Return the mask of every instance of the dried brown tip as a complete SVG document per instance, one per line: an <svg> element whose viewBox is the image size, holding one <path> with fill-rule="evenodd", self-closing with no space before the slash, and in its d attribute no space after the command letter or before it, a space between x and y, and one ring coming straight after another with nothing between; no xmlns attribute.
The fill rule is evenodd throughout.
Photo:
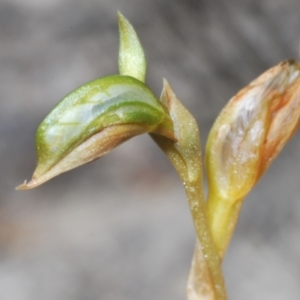
<svg viewBox="0 0 300 300"><path fill-rule="evenodd" d="M41 183L34 179L31 179L28 183L27 180L23 181L25 182L15 188L15 190L26 190L34 188L40 185Z"/></svg>

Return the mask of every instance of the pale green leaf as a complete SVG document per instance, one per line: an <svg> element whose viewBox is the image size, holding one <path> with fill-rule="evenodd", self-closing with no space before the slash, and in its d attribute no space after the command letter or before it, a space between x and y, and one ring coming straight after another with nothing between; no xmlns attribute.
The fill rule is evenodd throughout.
<svg viewBox="0 0 300 300"><path fill-rule="evenodd" d="M119 12L118 15L119 26L120 38L119 61L119 71L121 75L131 76L143 82L145 81L146 67L146 61L144 52L138 37L134 29L127 19Z"/></svg>

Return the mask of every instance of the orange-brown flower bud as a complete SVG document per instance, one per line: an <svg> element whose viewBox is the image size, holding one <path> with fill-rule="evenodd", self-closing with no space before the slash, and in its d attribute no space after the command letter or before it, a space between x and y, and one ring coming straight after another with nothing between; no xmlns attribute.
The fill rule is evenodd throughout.
<svg viewBox="0 0 300 300"><path fill-rule="evenodd" d="M206 151L206 164L208 176L209 190L207 209L211 232L220 257L223 257L234 229L243 200L282 149L288 140L294 133L298 127L300 114L300 63L291 60L283 62L267 71L256 79L230 100L217 119L209 135Z"/></svg>
<svg viewBox="0 0 300 300"><path fill-rule="evenodd" d="M206 151L206 163L210 188L210 192L232 201L242 199L246 195L269 166L298 127L300 112L300 63L291 60L285 61L265 72L230 100L217 119L209 135Z"/></svg>

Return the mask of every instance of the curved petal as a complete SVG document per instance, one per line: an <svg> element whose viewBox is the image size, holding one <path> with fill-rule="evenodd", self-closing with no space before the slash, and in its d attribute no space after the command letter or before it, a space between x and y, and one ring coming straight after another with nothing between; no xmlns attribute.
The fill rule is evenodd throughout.
<svg viewBox="0 0 300 300"><path fill-rule="evenodd" d="M61 100L40 125L37 131L36 144L38 163L31 184L24 184L19 188L29 188L34 187L51 178L61 173L98 158L102 156L124 141L135 135L151 131L159 134L172 135L171 121L166 109L156 98L146 85L133 77L116 75L95 80L80 87Z"/></svg>

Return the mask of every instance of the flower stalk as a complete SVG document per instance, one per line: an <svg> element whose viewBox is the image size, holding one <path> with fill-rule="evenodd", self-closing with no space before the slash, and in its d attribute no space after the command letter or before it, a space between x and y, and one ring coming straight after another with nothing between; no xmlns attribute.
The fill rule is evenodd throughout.
<svg viewBox="0 0 300 300"><path fill-rule="evenodd" d="M203 191L203 184L201 149L199 131L196 121L192 116L179 101L169 85L165 79L163 90L161 97L161 102L167 106L174 125L174 133L176 142L161 136L151 133L150 135L170 160L182 180L187 196L197 236L200 242L202 255L197 255L197 259L192 267L194 271L190 278L187 290L188 300L200 299L209 295L215 299L226 299L226 294L219 256L217 252L210 232L209 223L207 218L206 209Z"/></svg>
<svg viewBox="0 0 300 300"><path fill-rule="evenodd" d="M206 147L206 163L209 186L209 191L207 207L209 222L217 249L221 258L223 257L235 226L243 200L268 168L298 128L300 117L300 63L292 60L281 63L267 71L252 82L229 101L216 120L210 132Z"/></svg>

